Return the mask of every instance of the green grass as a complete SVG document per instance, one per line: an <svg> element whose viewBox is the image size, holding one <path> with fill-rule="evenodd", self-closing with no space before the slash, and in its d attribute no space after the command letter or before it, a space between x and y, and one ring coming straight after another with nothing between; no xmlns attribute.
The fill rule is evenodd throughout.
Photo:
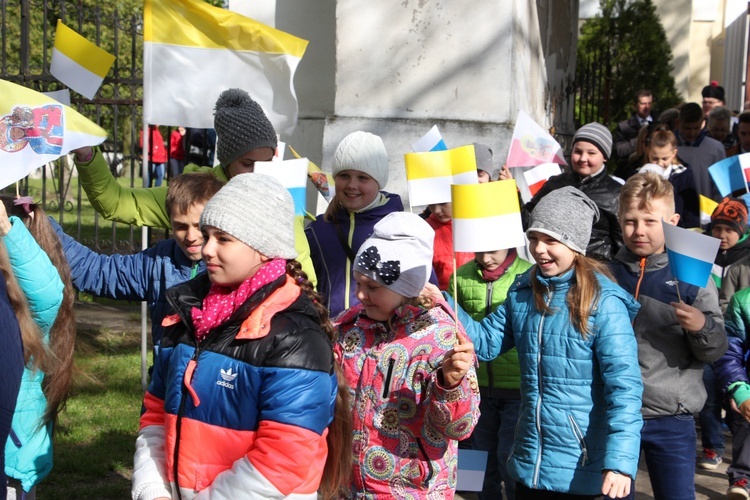
<svg viewBox="0 0 750 500"><path fill-rule="evenodd" d="M59 417L54 440L54 463L52 473L36 488L39 500L56 499L129 499L134 449L142 401L140 363L140 313L131 304L79 294L79 300L123 307L127 327L113 326L98 327L79 324L75 358L76 370L73 390L66 409ZM81 193L80 209L78 205L78 178L72 177L65 199L71 202L62 216L64 230L81 242L103 253L127 253L141 248L141 230L122 224L114 224L96 215L85 194ZM47 177L45 200L47 213L59 221L60 215L54 183ZM28 179L28 191L37 203L42 203L42 179ZM122 186L130 186L129 176L117 179ZM152 240L164 236L164 231L153 230ZM115 319L101 318L104 325L113 325ZM15 194L15 186L9 186L3 193Z"/></svg>
<svg viewBox="0 0 750 500"><path fill-rule="evenodd" d="M53 471L48 478L37 487L37 495L40 500L78 498L104 499L129 497L134 448L141 406L139 335L137 331L121 332L104 329L96 331L79 331L76 352L77 374L72 395L68 401L66 410L59 418L55 440Z"/></svg>

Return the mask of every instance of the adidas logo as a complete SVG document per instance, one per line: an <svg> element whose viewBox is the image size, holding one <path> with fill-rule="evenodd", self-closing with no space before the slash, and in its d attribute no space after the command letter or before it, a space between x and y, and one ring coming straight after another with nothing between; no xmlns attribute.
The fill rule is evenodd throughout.
<svg viewBox="0 0 750 500"><path fill-rule="evenodd" d="M230 389L234 389L236 387L232 383L235 379L237 375L237 372L233 372L231 367L226 370L220 368L220 378L223 380L217 380L216 384L223 387Z"/></svg>
<svg viewBox="0 0 750 500"><path fill-rule="evenodd" d="M237 374L236 372L232 373L232 369L231 367L226 370L222 369L220 369L220 375L223 380L230 382L234 380L236 378Z"/></svg>

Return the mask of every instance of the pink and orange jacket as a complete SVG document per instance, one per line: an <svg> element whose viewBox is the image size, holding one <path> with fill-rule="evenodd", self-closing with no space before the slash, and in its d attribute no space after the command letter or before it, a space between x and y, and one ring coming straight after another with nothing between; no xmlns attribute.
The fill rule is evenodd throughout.
<svg viewBox="0 0 750 500"><path fill-rule="evenodd" d="M428 310L407 305L397 309L391 323L369 320L361 304L348 310L336 320L337 342L335 350L352 392L353 438L353 474L351 486L352 497L392 499L410 496L417 498L452 498L455 494L457 466L457 441L470 436L479 416L479 392L474 368L453 388L443 387L440 367L445 353L453 347L457 335L466 336L462 329L457 327L443 304Z"/></svg>

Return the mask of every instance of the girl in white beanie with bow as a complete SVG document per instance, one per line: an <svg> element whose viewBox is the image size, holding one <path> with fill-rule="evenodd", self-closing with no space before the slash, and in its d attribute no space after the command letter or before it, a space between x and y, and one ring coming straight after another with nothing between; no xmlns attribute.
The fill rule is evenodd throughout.
<svg viewBox="0 0 750 500"><path fill-rule="evenodd" d="M402 201L397 194L383 192L389 178L388 155L382 139L378 136L367 132L357 131L346 136L337 147L333 161L333 175L335 182L335 194L325 213L306 227L306 234L310 248L310 256L318 279L317 290L323 297L332 317L359 302L354 291L355 287L352 275L354 257L364 240L372 234L374 225L385 216L396 211L403 211Z"/></svg>
<svg viewBox="0 0 750 500"><path fill-rule="evenodd" d="M472 345L461 328L457 326L442 299L434 303L417 299L431 274L432 247L435 232L418 215L406 212L396 212L388 215L375 225L373 235L361 245L354 262L357 297L362 302L343 313L334 323L338 341L335 351L351 389L353 424L351 498L407 498L452 498L456 488L457 441L470 436L479 416L479 395L474 366L475 360Z"/></svg>
<svg viewBox="0 0 750 500"><path fill-rule="evenodd" d="M284 187L270 176L250 173L234 176L204 207L200 222L205 241L201 252L208 272L165 292L175 313L162 321L165 328L151 383L145 396L134 462L132 497L136 499L185 498L292 498L316 500L319 488L324 498L333 498L348 476L350 431L347 427L346 388L339 393L332 346L333 331L324 307L295 259L293 199Z"/></svg>

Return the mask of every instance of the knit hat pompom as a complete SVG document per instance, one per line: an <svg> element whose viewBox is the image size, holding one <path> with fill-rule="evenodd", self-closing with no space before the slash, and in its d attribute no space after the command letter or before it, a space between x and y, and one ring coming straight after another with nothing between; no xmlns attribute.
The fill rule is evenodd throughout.
<svg viewBox="0 0 750 500"><path fill-rule="evenodd" d="M241 89L233 88L221 93L215 104L214 125L217 135L216 155L220 162L225 167L245 154L257 148L266 147L276 150L277 144L277 138L275 129L259 104L251 98L247 92Z"/></svg>
<svg viewBox="0 0 750 500"><path fill-rule="evenodd" d="M599 210L596 204L583 192L571 186L566 186L549 193L541 199L532 211L530 223L526 232L527 236L532 232L539 232L547 235L559 241L574 251L584 255L590 239L593 225L599 218Z"/></svg>
<svg viewBox="0 0 750 500"><path fill-rule="evenodd" d="M354 270L376 281L392 291L409 298L418 297L429 279L432 269L433 247L435 233L426 221L416 214L408 212L392 212L378 222L374 227L373 234L360 247L355 258Z"/></svg>
<svg viewBox="0 0 750 500"><path fill-rule="evenodd" d="M377 182L381 190L387 185L389 175L388 156L384 143L379 136L363 131L356 131L346 136L339 144L334 155L332 176L335 178L339 172L346 170L353 170L362 172L370 176Z"/></svg>
<svg viewBox="0 0 750 500"><path fill-rule="evenodd" d="M740 200L727 197L723 199L711 215L711 227L718 225L724 225L737 232L740 236L744 235L747 228L748 220L748 210L744 203Z"/></svg>
<svg viewBox="0 0 750 500"><path fill-rule="evenodd" d="M702 98L713 98L719 100L723 102L725 99L725 92L723 87L719 85L717 81L711 81L709 85L705 86L702 90Z"/></svg>
<svg viewBox="0 0 750 500"><path fill-rule="evenodd" d="M590 143L597 147L603 155L605 160L609 159L611 153L613 141L612 135L608 128L601 124L593 122L583 126L577 130L573 138L573 145L578 142L581 141Z"/></svg>
<svg viewBox="0 0 750 500"><path fill-rule="evenodd" d="M213 226L241 241L267 257L274 258L293 259L297 257L294 241L294 202L288 190L276 179L267 175L256 173L243 173L234 177L211 198L206 204L200 218L200 227Z"/></svg>

